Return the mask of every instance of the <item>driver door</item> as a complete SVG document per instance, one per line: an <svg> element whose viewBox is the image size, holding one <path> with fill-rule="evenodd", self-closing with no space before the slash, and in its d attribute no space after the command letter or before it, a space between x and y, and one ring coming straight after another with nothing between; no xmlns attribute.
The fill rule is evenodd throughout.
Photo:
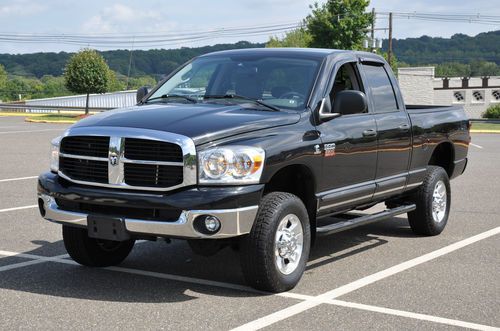
<svg viewBox="0 0 500 331"><path fill-rule="evenodd" d="M358 205L371 200L375 190L375 180L377 160L377 148L376 125L374 116L368 108L367 112L344 115L322 123L317 126L322 143L323 163L322 179L318 188L319 214L327 214L334 211L348 209L352 205ZM357 62L353 61L342 64L333 75L334 79L330 82L329 95L332 106L337 93L343 90L358 90L364 92ZM335 109L332 111L342 113L342 109Z"/></svg>

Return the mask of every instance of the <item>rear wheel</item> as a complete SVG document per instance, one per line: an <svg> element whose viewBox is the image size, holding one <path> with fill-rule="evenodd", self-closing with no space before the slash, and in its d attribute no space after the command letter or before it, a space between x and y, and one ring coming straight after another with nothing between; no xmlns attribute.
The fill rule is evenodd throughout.
<svg viewBox="0 0 500 331"><path fill-rule="evenodd" d="M88 237L87 229L67 226L63 225L63 239L66 250L73 260L80 264L91 267L102 267L113 266L119 264L128 256L134 245L135 240L131 239L126 241L116 241L96 239Z"/></svg>
<svg viewBox="0 0 500 331"><path fill-rule="evenodd" d="M304 271L309 254L311 237L307 210L301 200L293 194L281 192L274 192L267 195L262 199L256 221L249 235L242 239L241 252L241 260L243 272L246 280L253 287L262 290L274 292L280 292L292 289L299 281Z"/></svg>
<svg viewBox="0 0 500 331"><path fill-rule="evenodd" d="M418 234L431 236L440 234L444 229L447 223L449 214L451 198L449 179L447 173L443 168L434 166L429 166L425 180L413 197L413 201L416 205L417 209L407 214L410 226L414 233Z"/></svg>

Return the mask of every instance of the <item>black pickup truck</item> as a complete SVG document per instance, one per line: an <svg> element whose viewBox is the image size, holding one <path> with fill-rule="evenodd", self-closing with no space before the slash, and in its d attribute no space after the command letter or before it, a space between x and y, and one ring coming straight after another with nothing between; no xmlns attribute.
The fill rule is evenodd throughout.
<svg viewBox="0 0 500 331"><path fill-rule="evenodd" d="M243 272L247 282L258 289L277 292L292 289L302 276L314 238L406 213L412 231L422 235L437 235L445 228L450 210L450 179L462 174L466 168L470 125L462 108L452 107L405 106L397 81L387 63L380 57L371 53L320 49L248 49L212 53L198 57L182 66L151 90L139 89L137 106L102 113L80 121L52 142L50 171L41 175L38 182L38 198L41 215L47 220L62 224L64 244L70 256L81 265L100 267L119 264L127 257L137 239L154 240L162 238L186 239L195 253L209 255L228 245L240 251ZM370 213L360 211L384 201L386 209Z"/></svg>

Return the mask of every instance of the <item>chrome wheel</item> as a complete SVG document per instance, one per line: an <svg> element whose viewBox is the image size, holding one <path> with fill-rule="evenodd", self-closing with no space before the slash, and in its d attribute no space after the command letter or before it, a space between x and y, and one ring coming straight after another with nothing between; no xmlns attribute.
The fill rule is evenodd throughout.
<svg viewBox="0 0 500 331"><path fill-rule="evenodd" d="M288 275L295 271L299 264L303 250L303 232L302 225L298 217L294 214L287 214L280 222L277 229L275 239L275 260L278 270L283 274Z"/></svg>
<svg viewBox="0 0 500 331"><path fill-rule="evenodd" d="M443 181L438 181L434 188L432 199L432 213L434 221L438 223L442 222L445 217L446 212L447 208L447 190L445 185Z"/></svg>

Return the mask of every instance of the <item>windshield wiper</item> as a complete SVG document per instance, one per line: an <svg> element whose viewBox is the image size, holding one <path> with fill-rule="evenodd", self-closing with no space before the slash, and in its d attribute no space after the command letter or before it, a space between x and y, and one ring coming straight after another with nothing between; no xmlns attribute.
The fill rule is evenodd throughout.
<svg viewBox="0 0 500 331"><path fill-rule="evenodd" d="M175 94L165 94L163 95L158 97L150 98L144 102L147 103L150 101L159 100L165 100L171 98L181 98L185 100L189 101L192 103L198 103L197 99L185 95Z"/></svg>
<svg viewBox="0 0 500 331"><path fill-rule="evenodd" d="M223 95L206 95L202 98L207 99L240 99L247 100L260 105L269 109L273 111L281 111L280 109L274 106L270 105L266 103L261 100L255 99L248 97L240 95L234 94L225 94Z"/></svg>

